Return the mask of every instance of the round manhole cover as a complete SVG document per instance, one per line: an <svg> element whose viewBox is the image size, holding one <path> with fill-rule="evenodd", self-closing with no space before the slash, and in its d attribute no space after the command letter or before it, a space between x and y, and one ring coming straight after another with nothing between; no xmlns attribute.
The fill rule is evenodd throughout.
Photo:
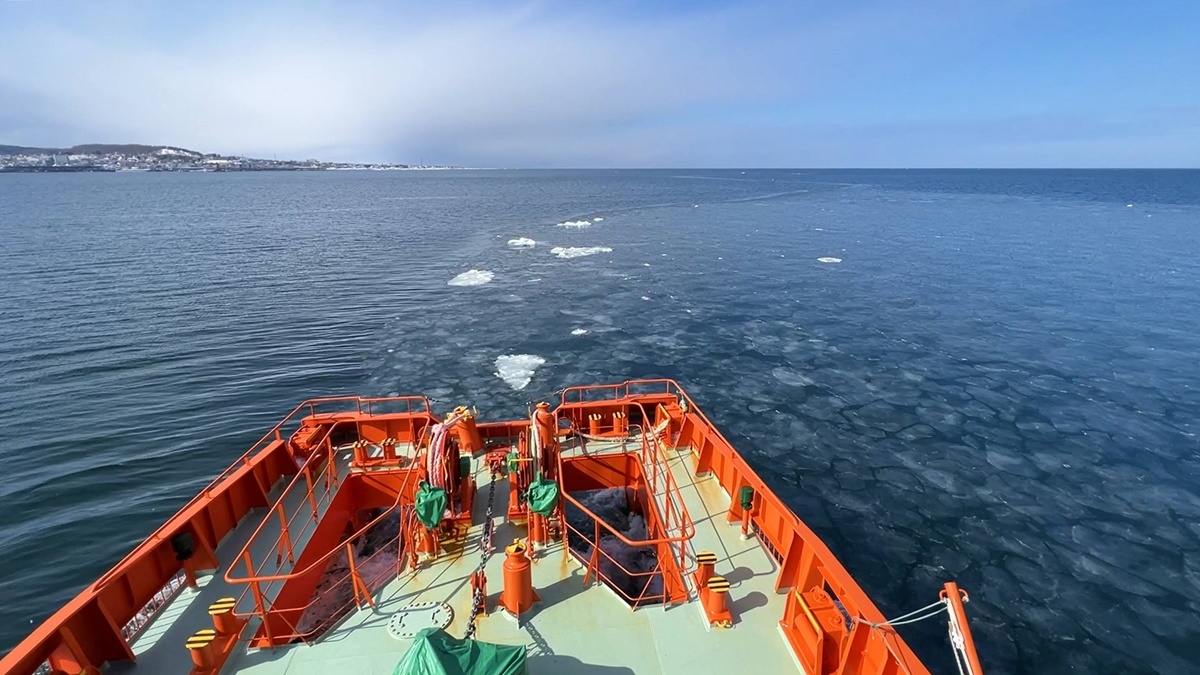
<svg viewBox="0 0 1200 675"><path fill-rule="evenodd" d="M388 619L387 629L389 634L398 639L408 639L414 637L420 630L431 627L446 628L451 622L453 618L453 609L446 603L428 602L406 606L400 609Z"/></svg>

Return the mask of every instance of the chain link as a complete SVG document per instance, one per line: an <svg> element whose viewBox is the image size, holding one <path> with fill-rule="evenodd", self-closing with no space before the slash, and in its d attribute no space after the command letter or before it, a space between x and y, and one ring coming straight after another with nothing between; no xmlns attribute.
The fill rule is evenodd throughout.
<svg viewBox="0 0 1200 675"><path fill-rule="evenodd" d="M484 571L489 557L492 552L493 520L493 512L496 481L494 476L490 482L487 506L483 531L480 544L481 552L481 558L475 575L482 575ZM482 612L485 602L483 595L483 588L479 585L475 585L471 613L464 637L468 639L472 639L476 630L476 624L478 616Z"/></svg>

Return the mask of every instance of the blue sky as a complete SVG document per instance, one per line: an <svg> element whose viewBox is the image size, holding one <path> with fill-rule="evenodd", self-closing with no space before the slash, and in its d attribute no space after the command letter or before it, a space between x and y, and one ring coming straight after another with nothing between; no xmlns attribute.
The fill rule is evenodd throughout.
<svg viewBox="0 0 1200 675"><path fill-rule="evenodd" d="M1200 166L1200 2L1072 0L764 2L335 2L184 3L137 1L0 0L0 144L65 145L87 142L164 143L229 154L513 167L1157 167Z"/></svg>

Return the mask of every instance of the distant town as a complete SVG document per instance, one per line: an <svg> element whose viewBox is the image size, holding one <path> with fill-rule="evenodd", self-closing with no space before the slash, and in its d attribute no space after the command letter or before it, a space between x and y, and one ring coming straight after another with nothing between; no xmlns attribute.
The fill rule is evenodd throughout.
<svg viewBox="0 0 1200 675"><path fill-rule="evenodd" d="M301 160L264 159L203 153L173 146L119 145L91 144L62 148L43 148L0 145L0 173L114 172L178 172L279 171L361 170L401 170L446 169L457 167L419 165L331 162L313 159Z"/></svg>

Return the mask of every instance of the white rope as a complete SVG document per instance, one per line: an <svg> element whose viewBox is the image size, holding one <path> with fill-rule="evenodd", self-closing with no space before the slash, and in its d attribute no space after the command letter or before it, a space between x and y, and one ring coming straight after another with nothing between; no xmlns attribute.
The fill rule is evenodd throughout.
<svg viewBox="0 0 1200 675"><path fill-rule="evenodd" d="M953 611L948 611L948 629L950 642L954 651L955 659L960 675L981 675L973 672L966 654L966 649L965 638L958 623L957 617ZM947 609L949 609L949 601L947 598L946 603Z"/></svg>
<svg viewBox="0 0 1200 675"><path fill-rule="evenodd" d="M934 617L948 609L948 608L941 600L911 612L892 619L877 623L864 620L860 618L851 616L851 620L875 628L892 627L914 623Z"/></svg>

